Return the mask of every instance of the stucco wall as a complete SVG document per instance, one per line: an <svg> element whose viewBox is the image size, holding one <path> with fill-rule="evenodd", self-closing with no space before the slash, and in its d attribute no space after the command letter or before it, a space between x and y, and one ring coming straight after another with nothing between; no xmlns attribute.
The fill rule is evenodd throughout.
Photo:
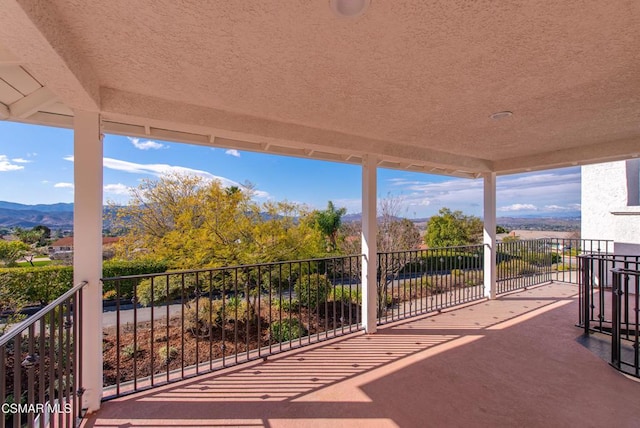
<svg viewBox="0 0 640 428"><path fill-rule="evenodd" d="M587 239L609 239L615 242L614 251L618 254L640 254L640 206L636 205L638 201L638 160L582 166L582 197L581 206L582 214L581 237Z"/></svg>

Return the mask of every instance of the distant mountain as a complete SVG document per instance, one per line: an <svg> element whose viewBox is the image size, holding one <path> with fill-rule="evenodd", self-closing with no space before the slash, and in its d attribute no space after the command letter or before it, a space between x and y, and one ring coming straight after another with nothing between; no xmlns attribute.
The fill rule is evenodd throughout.
<svg viewBox="0 0 640 428"><path fill-rule="evenodd" d="M37 211L49 213L54 212L73 212L74 204L72 203L39 204L33 205L29 205L17 203L8 202L4 201L0 201L0 209L5 209L19 211Z"/></svg>
<svg viewBox="0 0 640 428"><path fill-rule="evenodd" d="M503 217L497 217L497 224L508 229L544 230L549 231L579 231L581 227L581 220L580 213L565 214L556 217L542 216ZM343 223L357 222L361 222L361 212L354 214L348 214L342 217ZM418 218L410 220L421 230L425 229L430 218Z"/></svg>
<svg viewBox="0 0 640 428"><path fill-rule="evenodd" d="M69 230L73 228L73 203L40 204L30 205L0 201L0 228L12 228L16 227L29 228L39 225L44 225L53 229ZM497 224L510 229L555 230L580 230L580 214L573 214L554 217L525 216L519 217L497 217ZM361 221L361 213L343 215L342 222L347 223ZM411 219L422 231L426 228L429 218ZM269 214L263 213L264 218L269 218ZM111 207L104 207L106 213Z"/></svg>
<svg viewBox="0 0 640 428"><path fill-rule="evenodd" d="M73 212L57 212L55 211L49 212L34 210L13 210L0 208L0 227L9 228L19 227L26 228L31 228L39 225L43 225L53 229L60 229L67 230L73 228Z"/></svg>
<svg viewBox="0 0 640 428"><path fill-rule="evenodd" d="M43 225L53 229L69 230L73 228L73 203L67 203L45 204L30 205L0 201L0 227L7 229L18 227L25 228L31 228L39 225Z"/></svg>

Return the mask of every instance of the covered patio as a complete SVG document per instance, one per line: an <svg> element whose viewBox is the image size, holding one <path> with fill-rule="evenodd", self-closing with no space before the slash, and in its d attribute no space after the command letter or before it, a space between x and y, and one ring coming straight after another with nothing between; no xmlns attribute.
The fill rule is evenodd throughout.
<svg viewBox="0 0 640 428"><path fill-rule="evenodd" d="M553 283L505 295L498 298L383 326L373 335L355 334L227 370L104 403L101 411L84 423L86 427L206 427L220 426L275 427L324 426L330 427L511 426L541 427L558 426L636 426L640 418L640 406L637 401L640 384L618 372L580 343L581 331L570 323L577 313L577 286L565 283Z"/></svg>
<svg viewBox="0 0 640 428"><path fill-rule="evenodd" d="M339 374L328 389L282 389L292 413L286 414L267 397L209 407L211 420L228 422L238 415L249 414L249 424L273 424L286 418L329 417L325 392L354 396L362 402L336 405L336 414L374 415L382 423L413 424L422 413L443 407L442 422L457 426L476 418L503 417L502 424L514 424L522 415L541 424L561 399L578 420L610 422L597 416L618 396L617 413L628 426L638 411L628 400L638 388L607 368L604 363L576 344L569 294L548 297L559 306L528 319L524 307L505 318L490 312L505 305L525 305L514 297L490 302L486 314L467 325L443 324L438 331L419 340L409 332L445 320L479 316L481 305L376 331L376 184L378 167L484 180L484 235L483 294L490 299L496 298L496 178L500 175L632 158L640 155L639 2L628 0L597 2L540 0L517 3L451 1L439 2L344 0L231 4L226 1L199 1L0 0L0 119L74 129L75 206L74 223L74 283L87 282L82 294L82 408L91 414L100 408L103 394L101 249L103 192L102 165L102 134L108 133L362 165L362 326L367 334L339 341L376 368L371 374ZM109 403L93 423L108 426L110 418L135 418L128 406L165 393L185 398L189 383ZM563 381L553 387L553 400L543 396L543 383L529 391L528 381ZM424 379L419 385L411 383L394 397L381 397L388 385ZM140 408L140 422L169 406L163 402ZM405 359L379 353L368 342L405 352ZM327 366L340 359L324 345L298 353L328 353ZM196 399L179 407L193 410L184 419L206 413ZM586 382L600 376L608 394L597 394L598 383ZM543 360L528 360L526 350L546 354ZM266 369L282 359L297 357L284 356L264 364ZM467 414L458 410L477 400ZM313 378L322 379L323 362ZM459 361L453 372L446 360ZM511 368L508 378L496 375Z"/></svg>

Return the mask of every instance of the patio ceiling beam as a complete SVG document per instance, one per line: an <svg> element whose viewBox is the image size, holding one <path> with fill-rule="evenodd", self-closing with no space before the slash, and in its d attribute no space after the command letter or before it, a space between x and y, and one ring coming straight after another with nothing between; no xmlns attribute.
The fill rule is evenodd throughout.
<svg viewBox="0 0 640 428"><path fill-rule="evenodd" d="M0 103L0 120L7 120L10 116L10 112L8 107L2 103Z"/></svg>
<svg viewBox="0 0 640 428"><path fill-rule="evenodd" d="M30 0L3 0L0 4L0 39L4 45L10 47L10 53L5 47L0 47L0 63L16 65L16 59L32 76L41 81L46 81L45 85L53 92L69 107L95 111L99 111L99 85L96 74L91 68L90 62L78 47L76 38L67 33L68 26L60 20L54 2Z"/></svg>
<svg viewBox="0 0 640 428"><path fill-rule="evenodd" d="M399 142L382 140L331 130L284 122L217 109L108 88L101 88L102 115L105 121L134 124L143 128L147 126L160 129L170 129L176 132L206 136L213 135L217 138L235 140L261 145L261 151L271 151L281 154L299 155L308 157L309 150L342 155L342 160L353 154L364 154L363 149L378 156L384 161L430 165L439 167L446 171L468 171L474 173L490 172L490 163L482 159L458 155L422 146L420 147ZM202 144L210 144L209 140Z"/></svg>
<svg viewBox="0 0 640 428"><path fill-rule="evenodd" d="M11 116L23 119L28 117L42 109L47 107L58 101L57 97L47 87L41 87L41 88L22 98L9 106Z"/></svg>
<svg viewBox="0 0 640 428"><path fill-rule="evenodd" d="M519 172L572 166L621 160L627 159L640 156L640 138L630 138L611 141L585 146L579 148L561 149L551 152L543 153L533 156L526 156L501 160L493 162L493 169L499 174L507 174Z"/></svg>
<svg viewBox="0 0 640 428"><path fill-rule="evenodd" d="M1 46L0 47L0 66L13 66L20 65L20 61L17 57L7 50Z"/></svg>

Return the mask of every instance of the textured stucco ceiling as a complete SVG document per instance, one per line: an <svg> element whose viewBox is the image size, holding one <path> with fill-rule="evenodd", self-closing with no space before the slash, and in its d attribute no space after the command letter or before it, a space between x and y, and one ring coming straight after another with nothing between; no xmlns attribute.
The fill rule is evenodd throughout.
<svg viewBox="0 0 640 428"><path fill-rule="evenodd" d="M438 164L453 172L507 172L620 158L640 153L640 4L637 0L604 2L567 0L486 1L446 0L439 1L373 0L365 14L352 20L333 15L327 0L253 2L148 0L48 0L0 0L0 44L21 60L21 65L71 109L101 110L104 120L192 133L253 144L247 148L266 151L271 144L302 148L311 156L314 150L356 156L371 151L390 161ZM511 118L495 121L488 116L503 109L514 112Z"/></svg>

